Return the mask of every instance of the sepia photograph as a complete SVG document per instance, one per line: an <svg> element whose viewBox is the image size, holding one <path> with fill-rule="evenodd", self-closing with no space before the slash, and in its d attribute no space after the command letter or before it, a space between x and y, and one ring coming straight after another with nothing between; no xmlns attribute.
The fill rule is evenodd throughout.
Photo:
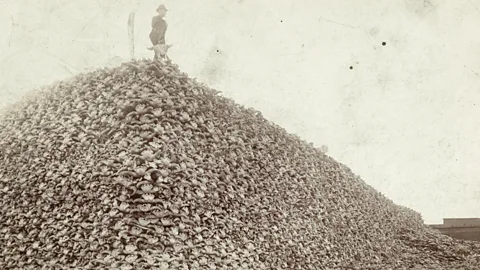
<svg viewBox="0 0 480 270"><path fill-rule="evenodd" d="M480 270L480 0L369 0L351 1L301 0L198 0L0 0L0 235L0 270L54 269L121 270Z"/></svg>

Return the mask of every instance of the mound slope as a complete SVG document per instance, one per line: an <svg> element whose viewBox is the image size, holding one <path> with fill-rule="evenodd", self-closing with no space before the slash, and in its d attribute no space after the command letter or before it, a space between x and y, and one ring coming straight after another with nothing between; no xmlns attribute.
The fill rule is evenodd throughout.
<svg viewBox="0 0 480 270"><path fill-rule="evenodd" d="M10 108L0 119L0 269L318 269L479 269L479 246L471 242L453 240L425 226L420 215L413 210L397 205L368 185L344 165L262 117L259 112L238 105L209 88L189 78L173 64L161 64L144 60L125 63L118 67L79 75L68 81L60 82Z"/></svg>

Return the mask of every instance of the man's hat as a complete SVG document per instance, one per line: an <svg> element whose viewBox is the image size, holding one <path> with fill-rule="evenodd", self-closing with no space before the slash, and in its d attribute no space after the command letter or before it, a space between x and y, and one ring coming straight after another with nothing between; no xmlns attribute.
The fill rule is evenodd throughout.
<svg viewBox="0 0 480 270"><path fill-rule="evenodd" d="M161 6L160 4L156 10L158 13L159 10L163 10L168 11L168 10L164 4L161 4Z"/></svg>

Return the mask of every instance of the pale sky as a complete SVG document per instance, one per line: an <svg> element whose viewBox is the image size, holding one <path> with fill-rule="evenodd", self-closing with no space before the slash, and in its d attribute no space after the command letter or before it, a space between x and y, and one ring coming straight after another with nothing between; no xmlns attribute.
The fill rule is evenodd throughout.
<svg viewBox="0 0 480 270"><path fill-rule="evenodd" d="M327 145L331 156L348 166L368 183L397 203L412 208L421 213L427 223L441 223L443 217L480 217L480 169L477 165L480 158L480 37L480 3L473 0L366 0L358 1L336 0L255 0L199 1L173 0L164 2L169 10L166 19L169 25L166 37L167 43L173 44L169 55L183 71L223 93L237 102L260 110L265 117L318 146ZM160 1L142 0L41 0L0 0L0 30L2 34L0 48L0 109L40 86L113 63L129 60L127 25L129 13L136 10L135 27L135 53L137 58L152 57L149 40L150 22Z"/></svg>

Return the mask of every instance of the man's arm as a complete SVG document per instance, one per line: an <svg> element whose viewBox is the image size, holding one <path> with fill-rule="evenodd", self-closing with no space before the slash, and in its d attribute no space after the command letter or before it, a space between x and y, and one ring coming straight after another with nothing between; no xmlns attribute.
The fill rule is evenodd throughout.
<svg viewBox="0 0 480 270"><path fill-rule="evenodd" d="M167 26L165 21L162 20L162 21L158 23L158 30L161 35L165 35Z"/></svg>
<svg viewBox="0 0 480 270"><path fill-rule="evenodd" d="M163 20L161 20L158 24L158 30L157 30L159 34L159 42L161 43L165 43L165 36L167 28L166 22Z"/></svg>

